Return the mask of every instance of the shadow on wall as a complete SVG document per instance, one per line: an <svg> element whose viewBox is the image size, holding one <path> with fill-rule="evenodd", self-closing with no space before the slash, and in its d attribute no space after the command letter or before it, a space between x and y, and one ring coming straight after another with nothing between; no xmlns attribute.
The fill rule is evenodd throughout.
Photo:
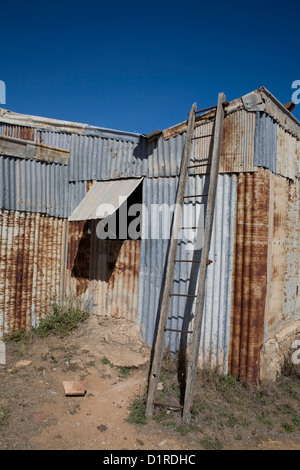
<svg viewBox="0 0 300 470"><path fill-rule="evenodd" d="M187 355L188 343L190 340L190 334L185 332L191 330L190 324L194 317L193 310L194 300L190 296L196 295L200 264L202 249L192 251L193 255L190 274L189 278L188 289L186 293L188 295L183 313L181 312L173 312L171 308L169 313L168 320L169 321L174 318L174 314L178 316L182 316L182 331L179 336L178 345L178 367L177 372L180 389L180 404L183 405L185 391L187 371ZM151 363L153 358L155 345L158 331L160 316L161 305L165 280L167 264L167 258L166 256L162 285L160 293L152 346ZM211 138L208 154L208 164L210 164L212 159L213 141ZM203 189L203 194L207 194L209 190L209 177L206 176ZM207 198L205 198L204 207L204 220L205 220L207 208ZM170 241L169 241L167 253L169 251L170 245ZM171 344L171 335L169 339L169 344Z"/></svg>
<svg viewBox="0 0 300 470"><path fill-rule="evenodd" d="M98 220L94 220L74 222L70 222L69 233L68 272L70 273L72 289L73 293L79 296L88 293L95 297L94 307L97 307L99 301L102 306L105 305L105 295L110 297L108 303L114 304L114 308L119 311L122 306L117 304L125 300L121 298L116 299L120 294L117 290L123 283L124 297L126 289L128 295L134 294L136 290L136 285L138 280L139 262L139 252L140 238L131 240L127 233L127 238L120 238L119 210L115 212L116 218L116 239L99 239L97 236L97 228ZM142 185L140 185L130 196L126 202L128 209L133 204L142 203ZM127 228L135 217L127 217ZM138 233L142 227L137 227ZM99 300L99 295L104 298ZM124 226L122 232L124 237Z"/></svg>

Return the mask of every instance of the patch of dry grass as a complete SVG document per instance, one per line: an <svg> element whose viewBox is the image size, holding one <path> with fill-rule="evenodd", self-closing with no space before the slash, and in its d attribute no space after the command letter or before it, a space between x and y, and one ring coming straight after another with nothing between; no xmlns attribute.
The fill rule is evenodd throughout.
<svg viewBox="0 0 300 470"><path fill-rule="evenodd" d="M299 440L300 422L300 380L295 377L279 376L276 382L263 382L258 386L246 386L230 375L224 375L217 369L206 369L198 371L195 384L195 392L190 426L182 426L181 411L175 411L171 406L167 407L156 406L153 417L159 424L173 430L183 436L188 435L190 441L200 448L219 449L223 448L246 447L255 442L261 442L268 439L277 440L292 439ZM156 401L173 404L182 404L182 372L178 373L177 362L167 353L164 358L161 370L160 380L163 389L157 393Z"/></svg>

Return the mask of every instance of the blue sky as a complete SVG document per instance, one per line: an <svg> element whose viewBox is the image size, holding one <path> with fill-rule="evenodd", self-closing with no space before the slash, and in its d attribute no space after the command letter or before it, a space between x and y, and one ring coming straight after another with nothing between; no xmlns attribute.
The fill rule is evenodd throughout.
<svg viewBox="0 0 300 470"><path fill-rule="evenodd" d="M219 91L224 91L228 100L237 98L263 85L283 103L291 101L293 91L291 85L294 80L300 80L299 45L300 0L247 2L239 1L141 1L132 0L108 2L91 0L87 2L56 0L49 2L16 0L0 0L1 40L0 79L6 83L6 104L0 106L17 112L86 123L103 127L142 133L148 133L156 129L164 129L186 119L192 103L196 102L199 109L215 105ZM300 103L292 113L300 120Z"/></svg>

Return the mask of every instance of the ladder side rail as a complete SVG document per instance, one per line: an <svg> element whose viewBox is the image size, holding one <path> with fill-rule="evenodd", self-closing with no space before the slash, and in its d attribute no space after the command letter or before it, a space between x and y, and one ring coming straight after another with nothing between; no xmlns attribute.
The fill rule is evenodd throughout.
<svg viewBox="0 0 300 470"><path fill-rule="evenodd" d="M225 95L220 93L218 99L218 103L216 115L212 156L211 167L211 177L209 187L206 216L205 218L204 243L202 248L198 286L197 293L197 297L195 303L195 314L192 339L189 357L183 411L183 424L189 424L191 415L190 411L192 406L194 389L195 378L197 370L199 350L202 330L202 322L204 306L206 275L206 263L209 254L214 212L220 158L223 127Z"/></svg>
<svg viewBox="0 0 300 470"><path fill-rule="evenodd" d="M190 159L192 147L192 139L194 130L195 122L196 103L194 103L190 111L186 136L186 140L180 170L175 209L173 219L169 249L167 254L166 265L166 274L161 304L161 308L157 336L154 348L154 352L149 379L146 410L146 416L152 416L153 410L153 401L154 403L161 367L164 348L165 327L166 327L170 303L170 296L173 284L175 265L175 259L177 251L178 241L178 235L182 222L182 210L186 185L188 177L188 173L187 169Z"/></svg>

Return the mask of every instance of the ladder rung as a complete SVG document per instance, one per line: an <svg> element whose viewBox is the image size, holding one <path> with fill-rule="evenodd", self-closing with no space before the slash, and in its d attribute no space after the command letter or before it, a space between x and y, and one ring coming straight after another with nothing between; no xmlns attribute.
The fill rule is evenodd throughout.
<svg viewBox="0 0 300 470"><path fill-rule="evenodd" d="M172 329L170 329L172 328L164 328L165 331L181 332L184 333L193 333L193 331L189 330Z"/></svg>
<svg viewBox="0 0 300 470"><path fill-rule="evenodd" d="M218 107L216 106L211 106L213 107L206 108L195 112L195 115L198 114L202 113L206 111L213 110L211 109L215 109ZM189 112L188 115L190 114Z"/></svg>
<svg viewBox="0 0 300 470"><path fill-rule="evenodd" d="M204 164L200 164L192 165L187 167L188 169L191 168L200 167L207 166L211 166L211 163L202 163Z"/></svg>
<svg viewBox="0 0 300 470"><path fill-rule="evenodd" d="M196 123L200 121L201 120L215 120L215 116L213 115L214 116L209 116L197 117L196 119Z"/></svg>
<svg viewBox="0 0 300 470"><path fill-rule="evenodd" d="M175 262L185 262L200 263L200 260L175 260ZM212 262L213 261L208 259L206 262L206 265L210 265Z"/></svg>
<svg viewBox="0 0 300 470"><path fill-rule="evenodd" d="M168 295L172 296L176 296L191 297L195 297L193 298L197 297L197 295L185 294L176 294L172 293Z"/></svg>
<svg viewBox="0 0 300 470"><path fill-rule="evenodd" d="M175 262L187 262L200 263L200 260L175 260Z"/></svg>
<svg viewBox="0 0 300 470"><path fill-rule="evenodd" d="M201 194L197 195L192 195L184 196L184 198L197 197L206 197L209 195L207 194Z"/></svg>
<svg viewBox="0 0 300 470"><path fill-rule="evenodd" d="M193 137L192 140L194 140L204 138L213 136L213 134L209 134L207 135L200 136L196 137Z"/></svg>
<svg viewBox="0 0 300 470"><path fill-rule="evenodd" d="M201 229L206 227L203 226L198 226L200 227L195 226L197 227L181 227L181 229Z"/></svg>
<svg viewBox="0 0 300 470"><path fill-rule="evenodd" d="M173 408L179 409L183 409L183 406L182 405L170 404L171 403L158 402L154 401L153 404L153 405L162 406Z"/></svg>

